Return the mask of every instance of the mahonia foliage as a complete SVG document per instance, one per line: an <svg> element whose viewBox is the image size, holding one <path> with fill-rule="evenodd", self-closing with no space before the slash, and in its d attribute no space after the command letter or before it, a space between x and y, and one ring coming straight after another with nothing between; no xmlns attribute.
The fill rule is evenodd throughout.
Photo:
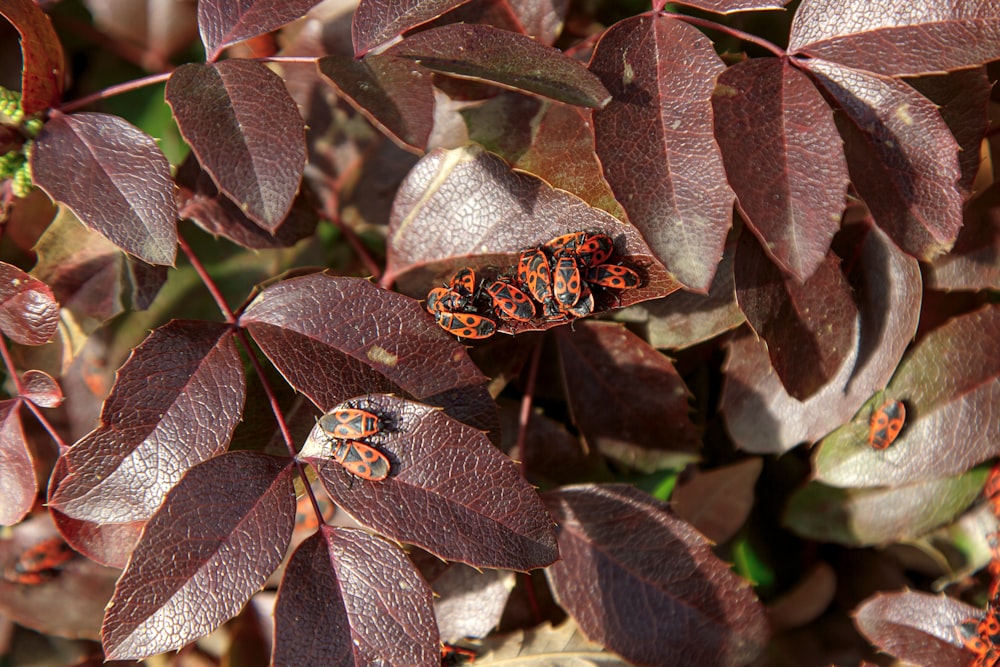
<svg viewBox="0 0 1000 667"><path fill-rule="evenodd" d="M804 655L787 632L849 632L856 662L883 651L913 663L950 665L973 659L956 628L984 613L954 596L889 590L918 585L889 554L864 549L905 541L931 555L941 585L980 569L995 555L996 517L974 505L1000 446L1000 307L990 293L1000 289L1000 198L988 154L992 62L1000 58L1000 8L994 3L803 0L789 17L778 0L688 0L627 15L619 3L558 0L360 0L354 8L308 0L205 0L184 4L145 3L136 16L88 1L100 44L70 46L61 31L81 19L27 0L7 0L0 9L21 47L20 90L0 89L0 208L6 234L0 270L0 335L10 397L0 402L0 523L14 527L0 544L0 616L47 634L93 640L87 660L139 660L169 651L196 652L196 642L225 625L232 640L226 664L255 651L276 665L440 665L468 660L650 665L830 664L845 654ZM149 70L142 79L113 70L100 82L67 70L100 47ZM554 267L551 305L528 290L523 252L542 248ZM574 248L556 253L550 240L577 232L608 241L606 264L587 265ZM491 302L495 278L529 291L540 309L514 317ZM892 575L852 584L826 616L840 579L868 564ZM115 103L119 94L156 86L147 112ZM455 305L427 308L420 300L443 285ZM472 348L445 329L454 315L467 323ZM894 440L875 441L876 427L895 416ZM273 615L273 634L261 633L260 613ZM842 562L814 544L839 544ZM889 400L906 412L880 413Z"/></svg>

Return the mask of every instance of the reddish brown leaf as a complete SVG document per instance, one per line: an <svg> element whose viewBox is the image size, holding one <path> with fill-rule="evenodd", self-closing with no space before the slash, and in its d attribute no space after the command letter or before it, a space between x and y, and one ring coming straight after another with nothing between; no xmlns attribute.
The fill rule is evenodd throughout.
<svg viewBox="0 0 1000 667"><path fill-rule="evenodd" d="M674 3L716 13L725 14L751 10L779 9L790 2L790 0L684 0Z"/></svg>
<svg viewBox="0 0 1000 667"><path fill-rule="evenodd" d="M582 65L556 49L540 43L528 36L498 29L488 25L454 23L420 32L408 37L388 50L387 54L410 59L430 70L453 76L491 83L510 89L539 95L569 104L601 109L610 100L608 91L597 78Z"/></svg>
<svg viewBox="0 0 1000 667"><path fill-rule="evenodd" d="M370 54L361 60L341 55L326 56L317 61L318 70L338 91L353 106L385 134L403 148L417 152L425 151L434 122L434 97L431 74L409 60L388 55Z"/></svg>
<svg viewBox="0 0 1000 667"><path fill-rule="evenodd" d="M186 64L174 71L167 84L165 96L172 109L180 131L222 192L231 198L249 217L266 230L273 232L286 217L299 187L306 159L304 123L281 78L260 62L234 59L208 65Z"/></svg>
<svg viewBox="0 0 1000 667"><path fill-rule="evenodd" d="M55 379L45 372L36 370L28 370L22 377L22 384L24 389L22 396L40 407L51 408L57 407L63 403L64 397L61 389Z"/></svg>
<svg viewBox="0 0 1000 667"><path fill-rule="evenodd" d="M31 115L57 105L61 98L63 89L64 57L61 43L48 17L37 3L32 0L10 0L0 5L0 14L8 20L19 33L22 54L21 89L21 107L26 115Z"/></svg>
<svg viewBox="0 0 1000 667"><path fill-rule="evenodd" d="M519 252L565 233L584 230L609 234L615 241L615 257L639 272L643 279L641 287L616 294L596 293L598 311L662 296L678 289L678 285L653 256L635 229L530 175L512 171L499 157L474 147L451 150L435 150L420 161L397 192L389 228L387 267L383 281L399 281L402 291L421 296L460 267L469 266L482 271L482 279L515 269ZM499 330L511 333L550 328L559 324L537 318L527 322L503 322Z"/></svg>
<svg viewBox="0 0 1000 667"><path fill-rule="evenodd" d="M958 317L927 335L904 359L886 390L886 397L902 401L906 407L906 422L897 439L887 450L875 450L867 444L870 413L885 399L880 396L871 402L871 409L862 411L856 419L836 431L823 441L816 455L816 474L818 479L832 485L857 487L889 486L959 474L977 464L1000 454L996 433L1000 432L1000 356L995 353L995 341L1000 340L1000 305L991 305L969 314Z"/></svg>
<svg viewBox="0 0 1000 667"><path fill-rule="evenodd" d="M571 329L566 327L557 330L557 342L570 410L582 436L591 447L628 466L646 472L672 467L680 467L696 458L700 442L699 433L689 417L689 391L669 360L629 330L618 324L595 322L581 322Z"/></svg>
<svg viewBox="0 0 1000 667"><path fill-rule="evenodd" d="M769 256L800 282L812 275L823 263L844 209L848 175L842 144L831 110L807 76L790 65L785 59L755 58L734 65L720 75L712 98L716 138L719 143L729 182L734 189L743 218L758 237Z"/></svg>
<svg viewBox="0 0 1000 667"><path fill-rule="evenodd" d="M487 380L469 358L465 349L438 327L415 300L381 289L364 280L316 274L280 282L264 290L245 311L241 320L268 357L291 385L324 411L352 396L375 392L400 393L442 407L452 416L496 435L497 421L495 405L486 388Z"/></svg>
<svg viewBox="0 0 1000 667"><path fill-rule="evenodd" d="M69 115L55 114L45 125L31 150L31 166L35 183L56 201L68 206L87 227L96 231L127 252L153 264L172 265L176 254L176 209L169 163L152 138L119 117L100 113L77 113Z"/></svg>
<svg viewBox="0 0 1000 667"><path fill-rule="evenodd" d="M569 0L548 0L544 3L540 3L533 0L507 0L506 3L514 14L526 34L545 44L552 44L562 31L569 6Z"/></svg>
<svg viewBox="0 0 1000 667"><path fill-rule="evenodd" d="M735 464L705 471L695 471L693 477L678 483L670 497L671 506L678 517L688 522L714 543L723 543L732 538L742 526L749 515L754 503L754 489L762 468L762 459L754 457Z"/></svg>
<svg viewBox="0 0 1000 667"><path fill-rule="evenodd" d="M59 307L49 286L27 274L15 266L0 261L0 331L14 342L24 345L42 345L50 340L55 333L59 322Z"/></svg>
<svg viewBox="0 0 1000 667"><path fill-rule="evenodd" d="M920 259L931 259L951 247L961 225L962 196L956 184L961 174L958 161L958 145L935 105L900 80L846 68L834 63L816 59L808 61L809 69L844 112L838 119L853 184L867 205L875 220L903 250Z"/></svg>
<svg viewBox="0 0 1000 667"><path fill-rule="evenodd" d="M319 532L305 541L293 554L280 587L274 613L276 629L272 663L275 667L311 665L407 665L433 667L440 665L439 639L433 611L431 590L396 545L360 530L322 526Z"/></svg>
<svg viewBox="0 0 1000 667"><path fill-rule="evenodd" d="M569 487L546 494L546 502L558 523L561 560L545 571L557 598L588 636L638 665L734 665L747 664L762 651L769 637L764 610L748 585L711 552L710 543L687 524L671 516L668 506L627 485Z"/></svg>
<svg viewBox="0 0 1000 667"><path fill-rule="evenodd" d="M124 523L146 519L160 506L164 496L190 467L225 450L240 418L246 391L241 361L227 326L200 321L174 321L151 334L118 372L116 383L102 410L101 425L73 446L66 456L69 473L50 502L70 517L98 523Z"/></svg>
<svg viewBox="0 0 1000 667"><path fill-rule="evenodd" d="M929 480L895 486L845 489L832 487L819 482L812 482L795 492L787 504L783 523L797 534L810 540L856 546L884 545L895 542L916 540L933 530L952 521L974 501L981 491L987 471L984 467L956 477L934 477Z"/></svg>
<svg viewBox="0 0 1000 667"><path fill-rule="evenodd" d="M632 667L632 663L612 653L606 651L598 644L589 640L572 619L567 619L554 629L549 622L505 634L495 634L476 644L477 649L481 646L485 651L476 659L484 665L509 663L531 667L573 667L577 666L596 667Z"/></svg>
<svg viewBox="0 0 1000 667"><path fill-rule="evenodd" d="M515 576L512 572L492 569L480 570L458 563L450 563L434 578L427 577L435 595L434 610L442 641L448 643L471 637L484 637L490 634L499 624L511 592L515 584Z"/></svg>
<svg viewBox="0 0 1000 667"><path fill-rule="evenodd" d="M936 259L928 276L929 287L941 290L1000 290L1000 185L995 184L984 191L965 207L964 223L954 246L950 252Z"/></svg>
<svg viewBox="0 0 1000 667"><path fill-rule="evenodd" d="M765 255L756 239L745 232L738 241L734 267L737 300L751 327L766 342L771 363L789 394L801 401L813 395L835 376L851 354L858 330L858 310L853 300L850 287L840 268L840 259L830 251L823 262L806 282L800 284L793 278L784 277Z"/></svg>
<svg viewBox="0 0 1000 667"><path fill-rule="evenodd" d="M865 601L855 612L855 623L862 634L880 650L908 663L928 665L963 665L970 661L972 654L965 651L956 633L956 626L968 618L980 619L984 615L982 610L945 595L931 595L917 591L906 590L892 593L880 593Z"/></svg>
<svg viewBox="0 0 1000 667"><path fill-rule="evenodd" d="M31 509L38 489L32 461L28 448L19 412L20 401L15 399L0 401L0 499L0 525L8 526L18 523Z"/></svg>
<svg viewBox="0 0 1000 667"><path fill-rule="evenodd" d="M848 358L834 378L808 400L801 402L788 394L771 367L766 345L749 334L737 337L730 344L724 371L726 376L720 405L730 434L739 448L756 453L778 453L786 451L801 442L817 440L852 417L863 403L891 377L915 331L921 303L920 273L916 261L900 253L879 230L872 229L850 253L856 260L848 275L860 316L860 338L853 343Z"/></svg>
<svg viewBox="0 0 1000 667"><path fill-rule="evenodd" d="M1000 57L1000 10L993 2L954 2L950 0L929 0L913 3L889 0L804 0L794 14L788 48L790 53L822 58L885 75L897 75L933 73L984 64Z"/></svg>
<svg viewBox="0 0 1000 667"><path fill-rule="evenodd" d="M209 61L215 61L225 47L274 30L304 15L319 0L199 0L198 5L198 20L199 28Z"/></svg>
<svg viewBox="0 0 1000 667"><path fill-rule="evenodd" d="M354 13L352 27L352 36L355 56L360 58L376 47L400 35L407 30L434 19L451 9L463 4L469 0L361 0Z"/></svg>
<svg viewBox="0 0 1000 667"><path fill-rule="evenodd" d="M251 452L231 452L206 461L191 469L168 495L159 511L150 519L107 608L102 629L102 642L108 659L137 659L178 648L207 634L236 614L279 564L285 552L294 526L295 498L290 461Z"/></svg>
<svg viewBox="0 0 1000 667"><path fill-rule="evenodd" d="M211 234L222 236L246 248L257 250L261 249L290 247L314 233L318 219L314 207L307 205L301 194L297 196L287 217L273 232L265 230L248 218L232 200L219 192L210 175L199 166L195 157L190 155L178 169L176 177L179 188L179 214L181 218L189 218Z"/></svg>
<svg viewBox="0 0 1000 667"><path fill-rule="evenodd" d="M533 488L521 477L514 463L496 449L482 432L453 419L439 409L388 396L373 396L369 400L350 403L381 415L389 425L386 430L367 439L388 457L392 466L388 479L372 483L353 476L330 457L330 443L317 426L298 455L315 467L333 501L361 523L397 541L414 544L446 560L466 563L474 566L524 571L549 565L557 556L553 527Z"/></svg>
<svg viewBox="0 0 1000 667"><path fill-rule="evenodd" d="M614 101L593 115L597 150L607 179L629 216L657 256L680 282L694 291L707 292L721 257L732 214L733 194L727 183L719 149L714 139L711 100L716 78L725 68L708 39L695 28L672 19L647 14L622 21L605 32L595 50L590 67L612 94Z"/></svg>

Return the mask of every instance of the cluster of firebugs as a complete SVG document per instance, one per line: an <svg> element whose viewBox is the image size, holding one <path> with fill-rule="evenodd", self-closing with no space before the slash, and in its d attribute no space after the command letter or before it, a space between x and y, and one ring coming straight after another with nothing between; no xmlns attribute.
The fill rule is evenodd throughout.
<svg viewBox="0 0 1000 667"><path fill-rule="evenodd" d="M973 618L967 619L957 626L957 633L964 646L976 656L970 667L1000 667L1000 532L989 537L992 558L988 568L991 580L986 615L980 620ZM995 517L1000 521L1000 463L991 469L984 486L984 495L988 501Z"/></svg>
<svg viewBox="0 0 1000 667"><path fill-rule="evenodd" d="M621 290L638 287L641 281L638 273L629 267L608 262L614 250L613 240L605 234L580 231L557 237L540 246L522 251L515 271L502 274L488 283L479 284L472 268L462 268L454 274L447 285L430 289L425 306L443 329L461 338L482 339L492 336L497 330L497 321L524 322L540 317L547 321L561 321L587 316L594 311L593 288Z"/></svg>

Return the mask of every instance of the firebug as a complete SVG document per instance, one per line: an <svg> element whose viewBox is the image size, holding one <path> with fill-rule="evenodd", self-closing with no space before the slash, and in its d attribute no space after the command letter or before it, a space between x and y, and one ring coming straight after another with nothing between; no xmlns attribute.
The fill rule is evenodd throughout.
<svg viewBox="0 0 1000 667"><path fill-rule="evenodd" d="M8 581L28 585L35 585L40 584L54 577L59 567L74 557L75 553L61 537L54 537L43 541L29 548L10 566L5 570L3 578Z"/></svg>
<svg viewBox="0 0 1000 667"><path fill-rule="evenodd" d="M438 325L450 333L462 338L475 339L484 339L493 335L496 330L495 323L487 317L470 313L458 313L438 312L436 320Z"/></svg>
<svg viewBox="0 0 1000 667"><path fill-rule="evenodd" d="M390 470L390 465L386 456L371 446L361 442L350 440L331 439L332 448L332 457L341 465L355 476L372 481L379 481L386 478Z"/></svg>
<svg viewBox="0 0 1000 667"><path fill-rule="evenodd" d="M475 271L471 268L466 267L461 269L454 274L450 281L451 290L459 295L468 299L472 298L476 289L476 276Z"/></svg>
<svg viewBox="0 0 1000 667"><path fill-rule="evenodd" d="M563 250L567 250L574 251L587 240L588 236L587 232L581 231L558 236L548 241L543 246L553 253Z"/></svg>
<svg viewBox="0 0 1000 667"><path fill-rule="evenodd" d="M437 287L430 290L427 297L425 307L432 314L439 312L457 312L467 310L469 306L469 298L463 296L451 289L446 287Z"/></svg>
<svg viewBox="0 0 1000 667"><path fill-rule="evenodd" d="M535 307L530 298L522 291L506 280L498 279L489 285L486 290L492 300L495 311L500 316L519 321L527 321L535 316Z"/></svg>
<svg viewBox="0 0 1000 667"><path fill-rule="evenodd" d="M567 310L573 307L581 296L582 283L576 256L567 252L560 251L554 256L552 262L552 293L560 310Z"/></svg>
<svg viewBox="0 0 1000 667"><path fill-rule="evenodd" d="M882 450L890 446L896 439L905 422L905 406L898 400L888 400L873 413L870 422L868 442L874 449Z"/></svg>
<svg viewBox="0 0 1000 667"><path fill-rule="evenodd" d="M545 308L547 317L551 311L559 311L552 294L552 278L548 260L544 252L539 248L523 250L520 254L517 274L520 288L524 290Z"/></svg>
<svg viewBox="0 0 1000 667"><path fill-rule="evenodd" d="M586 280L591 284L616 289L624 289L636 287L640 284L640 276L633 270L624 266L608 264L595 266L587 269L585 275Z"/></svg>
<svg viewBox="0 0 1000 667"><path fill-rule="evenodd" d="M382 426L379 417L367 411L355 408L345 408L332 411L322 416L319 420L319 425L326 435L341 439L355 439L367 437L380 431Z"/></svg>

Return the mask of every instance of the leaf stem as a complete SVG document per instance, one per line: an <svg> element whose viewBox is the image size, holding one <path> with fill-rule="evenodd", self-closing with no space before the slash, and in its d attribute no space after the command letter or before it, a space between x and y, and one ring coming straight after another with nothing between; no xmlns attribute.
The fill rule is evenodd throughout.
<svg viewBox="0 0 1000 667"><path fill-rule="evenodd" d="M705 19L687 15L669 13L669 17L698 27L723 33L752 44L759 46L764 49L769 51L778 57L783 57L787 55L786 51L773 43L750 33L745 32L736 28Z"/></svg>
<svg viewBox="0 0 1000 667"><path fill-rule="evenodd" d="M545 337L540 337L532 353L524 392L521 402L518 419L518 436L513 453L520 466L522 476L525 476L526 471L525 454L526 434L532 408L534 391L536 386L542 346Z"/></svg>
<svg viewBox="0 0 1000 667"><path fill-rule="evenodd" d="M109 98L127 92L166 81L170 76L171 72L164 72L144 77L106 88L86 96L68 102L60 106L58 110L64 113L68 113L103 99Z"/></svg>
<svg viewBox="0 0 1000 667"><path fill-rule="evenodd" d="M17 371L5 338L0 335L0 356L14 385L18 398L22 404L26 405L35 417L56 443L61 453L69 447L38 407L30 400L24 398L25 390L20 376Z"/></svg>
<svg viewBox="0 0 1000 667"><path fill-rule="evenodd" d="M229 307L215 282L205 268L191 247L183 236L178 234L178 244L216 303L228 324L236 324L237 318L233 310Z"/></svg>

